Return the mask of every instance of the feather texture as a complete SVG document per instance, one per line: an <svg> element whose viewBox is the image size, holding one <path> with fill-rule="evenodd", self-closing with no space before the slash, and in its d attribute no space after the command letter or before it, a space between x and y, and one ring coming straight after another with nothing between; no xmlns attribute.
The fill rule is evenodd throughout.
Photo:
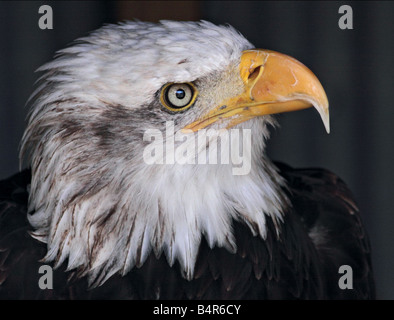
<svg viewBox="0 0 394 320"><path fill-rule="evenodd" d="M243 159L249 163L250 172L245 175L233 175L234 163L204 164L157 163L150 165L142 158L148 143L144 136L148 129L163 134L161 142L174 142L174 146L165 151L167 157L181 142L174 139L181 129L225 101L243 92L245 86L238 71L242 52L254 47L231 26L216 26L207 22L180 22L162 21L158 23L129 22L103 27L59 52L55 59L38 70L44 72L37 89L33 94L29 122L22 140L21 156L26 158L30 169L0 183L0 296L19 298L156 298L222 299L293 298L373 298L373 285L368 241L355 203L344 183L332 173L317 169L294 170L284 165L275 166L265 154L265 142L269 135L269 126L276 123L270 115L250 119L233 127L241 136L250 133L251 140ZM186 111L170 112L161 101L161 89L172 82L192 82L199 95ZM338 289L338 267L348 263L355 271L355 289L350 292ZM38 290L38 267L45 262L55 269L53 290ZM189 159L197 159L205 151L219 152L217 141L218 130L215 135L207 135ZM234 146L233 138L220 138L220 145L225 151ZM225 118L211 125L212 129L224 129L231 119ZM193 138L184 145L195 148Z"/></svg>
<svg viewBox="0 0 394 320"><path fill-rule="evenodd" d="M184 278L177 262L171 267L163 255L157 257L152 252L140 267L136 267L124 276L114 274L100 287L88 291L88 282L86 277L79 278L75 272L65 270L65 263L54 272L54 290L39 290L38 284L40 260L45 254L45 245L30 237L27 232L31 229L26 218L27 188L30 177L28 170L0 183L0 258L1 298L24 299L369 299L374 298L374 286L368 239L353 198L343 182L332 173L321 169L293 169L283 164L277 164L288 185L288 190L292 205L286 211L279 235L271 218L267 219L267 236L265 240L258 236L254 236L243 221L232 221L237 248L236 253L231 253L226 248L215 247L211 249L204 237L200 245L193 278L190 282ZM338 285L340 265L352 265L354 280L352 290L341 290ZM324 238L319 230L324 230Z"/></svg>

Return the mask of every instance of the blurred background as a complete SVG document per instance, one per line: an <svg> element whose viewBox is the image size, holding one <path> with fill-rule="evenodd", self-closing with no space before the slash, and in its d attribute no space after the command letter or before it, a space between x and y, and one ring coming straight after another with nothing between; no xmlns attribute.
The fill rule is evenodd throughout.
<svg viewBox="0 0 394 320"><path fill-rule="evenodd" d="M316 111L312 109L277 116L281 127L273 131L267 150L271 158L285 162L296 167L325 167L338 174L349 185L357 200L372 243L372 255L379 299L394 299L394 172L393 168L394 154L394 26L394 3L387 1L345 1L178 1L0 1L0 180L18 171L18 151L28 109L25 105L39 75L34 72L38 67L52 58L56 50L61 49L75 39L82 36L106 23L136 18L143 21L157 21L161 19L186 20L207 20L219 24L230 24L236 28L258 48L266 48L289 54L304 63L318 76L324 87L330 102L331 133L327 135ZM37 24L41 16L38 12L40 5L51 5L53 12L53 30L41 30ZM351 6L353 11L353 29L341 30L338 25L340 17L339 8L345 4Z"/></svg>

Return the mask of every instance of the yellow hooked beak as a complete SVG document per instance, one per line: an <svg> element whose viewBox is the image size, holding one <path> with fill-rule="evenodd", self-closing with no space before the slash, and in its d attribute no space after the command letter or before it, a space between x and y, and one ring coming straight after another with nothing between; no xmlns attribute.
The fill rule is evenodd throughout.
<svg viewBox="0 0 394 320"><path fill-rule="evenodd" d="M244 51L241 57L239 72L244 84L244 90L241 94L224 101L201 118L185 127L184 130L188 129L194 131L200 130L217 121L222 119L229 118L228 128L258 116L280 113L299 110L314 106L319 113L328 134L330 130L328 102L327 97L323 88L316 76L305 66L294 58L288 56L274 51L258 49Z"/></svg>

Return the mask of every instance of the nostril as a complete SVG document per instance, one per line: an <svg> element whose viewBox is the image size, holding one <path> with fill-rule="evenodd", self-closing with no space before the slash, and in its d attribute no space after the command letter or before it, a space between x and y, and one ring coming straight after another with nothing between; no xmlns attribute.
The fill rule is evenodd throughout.
<svg viewBox="0 0 394 320"><path fill-rule="evenodd" d="M256 79L260 72L261 66L259 66L257 67L251 71L248 77L249 82L250 81L254 81Z"/></svg>

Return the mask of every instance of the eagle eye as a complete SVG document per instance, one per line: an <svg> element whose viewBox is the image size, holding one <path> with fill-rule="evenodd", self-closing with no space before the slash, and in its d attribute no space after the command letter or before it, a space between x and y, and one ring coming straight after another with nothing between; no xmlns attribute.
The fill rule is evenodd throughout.
<svg viewBox="0 0 394 320"><path fill-rule="evenodd" d="M197 90L192 83L169 83L162 88L161 95L160 99L162 104L168 109L175 112L182 111L190 107L194 102L197 96Z"/></svg>

